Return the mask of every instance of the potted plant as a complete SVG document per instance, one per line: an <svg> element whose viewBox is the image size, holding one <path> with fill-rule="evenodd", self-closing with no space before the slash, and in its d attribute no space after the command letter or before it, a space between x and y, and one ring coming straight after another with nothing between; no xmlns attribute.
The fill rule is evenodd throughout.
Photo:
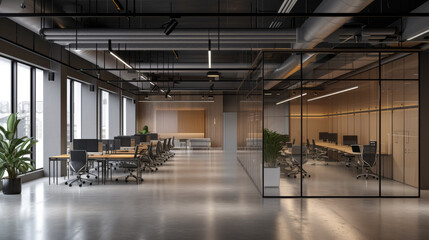
<svg viewBox="0 0 429 240"><path fill-rule="evenodd" d="M13 113L9 116L6 129L1 125L0 127L0 178L2 178L3 190L4 194L21 194L21 179L18 175L27 173L30 170L34 170L33 161L29 156L32 153L31 150L33 146L37 141L30 137L25 136L17 139L17 126L21 120L17 118L17 115ZM5 172L9 173L7 177L3 178Z"/></svg>
<svg viewBox="0 0 429 240"><path fill-rule="evenodd" d="M264 128L263 139L263 143L264 171L264 187L279 187L280 181L280 168L277 164L277 160L281 153L282 148L284 143L284 137L276 132L268 129Z"/></svg>
<svg viewBox="0 0 429 240"><path fill-rule="evenodd" d="M147 134L148 132L148 126L146 125L144 126L142 131L140 131L140 134Z"/></svg>

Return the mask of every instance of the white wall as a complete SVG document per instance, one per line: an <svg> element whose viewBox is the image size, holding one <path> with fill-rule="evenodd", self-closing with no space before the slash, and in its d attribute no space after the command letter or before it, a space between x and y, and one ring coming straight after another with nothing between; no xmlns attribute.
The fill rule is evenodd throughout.
<svg viewBox="0 0 429 240"><path fill-rule="evenodd" d="M44 119L43 124L44 148L44 172L46 177L48 174L49 160L48 160L50 156L54 156L62 154L61 149L61 74L55 74L55 81L47 81L48 75L45 71L43 80L44 86L44 97L43 101ZM56 64L52 68L58 72L61 72L61 67Z"/></svg>

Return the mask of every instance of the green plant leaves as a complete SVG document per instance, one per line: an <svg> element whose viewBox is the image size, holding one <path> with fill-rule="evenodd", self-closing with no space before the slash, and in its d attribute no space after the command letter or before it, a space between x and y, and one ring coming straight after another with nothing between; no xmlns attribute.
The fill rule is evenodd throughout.
<svg viewBox="0 0 429 240"><path fill-rule="evenodd" d="M7 124L7 130L0 126L0 178L3 177L5 172L8 172L9 178L12 179L16 179L18 176L18 174L24 174L30 170L34 170L33 161L32 159L28 157L32 153L31 148L38 142L32 138L25 136L20 138L16 138L17 127L21 119L18 119L16 114L11 114L8 119Z"/></svg>
<svg viewBox="0 0 429 240"><path fill-rule="evenodd" d="M263 138L264 136L264 147L263 149L264 161L267 167L276 167L277 162L277 158L281 155L281 151L285 140L283 136L274 131L265 128Z"/></svg>

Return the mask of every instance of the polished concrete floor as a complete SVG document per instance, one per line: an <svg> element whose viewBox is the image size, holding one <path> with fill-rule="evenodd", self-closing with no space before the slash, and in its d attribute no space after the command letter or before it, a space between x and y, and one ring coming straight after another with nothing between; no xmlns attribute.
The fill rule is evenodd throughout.
<svg viewBox="0 0 429 240"><path fill-rule="evenodd" d="M379 181L370 177L367 181L365 178L356 179L357 175L362 173L361 169L358 170L353 167L346 167L344 162L329 162L327 166L324 162L318 162L310 160L303 166L311 177L306 177L302 179L302 194L305 196L379 196L379 190L381 189L382 196L418 196L418 188L385 178L381 179L381 188L380 188ZM282 166L281 173L280 188L265 188L264 196L300 196L301 192L301 180L298 174L297 178L286 176L290 172L289 168Z"/></svg>
<svg viewBox="0 0 429 240"><path fill-rule="evenodd" d="M159 172L144 175L145 181L142 185L120 182L98 185L70 188L64 185L47 185L47 179L40 179L24 184L21 196L5 196L0 193L0 239L169 239L427 239L429 235L429 193L424 192L421 199L263 199L254 185L233 155L225 154L219 151L184 151L177 153L176 157L160 168Z"/></svg>

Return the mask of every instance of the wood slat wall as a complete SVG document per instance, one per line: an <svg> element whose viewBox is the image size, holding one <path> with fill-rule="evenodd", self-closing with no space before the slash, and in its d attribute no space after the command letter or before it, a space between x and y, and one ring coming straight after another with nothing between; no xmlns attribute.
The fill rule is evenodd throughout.
<svg viewBox="0 0 429 240"><path fill-rule="evenodd" d="M214 102L151 102L138 102L137 107L137 124L138 130L142 129L144 125L148 125L150 132L157 132L157 127L156 112L159 111L198 111L205 112L204 117L205 115L204 130L204 137L211 138L212 147L222 147L223 127L222 123L223 119L223 100L222 96L214 96ZM201 100L199 97L191 96L175 96L175 100L181 100L192 101ZM199 130L201 127L201 122L195 125ZM200 134L194 135L191 136L203 137ZM155 100L165 100L163 99L152 99ZM181 128L178 126L179 132ZM142 97L140 100L144 100Z"/></svg>

